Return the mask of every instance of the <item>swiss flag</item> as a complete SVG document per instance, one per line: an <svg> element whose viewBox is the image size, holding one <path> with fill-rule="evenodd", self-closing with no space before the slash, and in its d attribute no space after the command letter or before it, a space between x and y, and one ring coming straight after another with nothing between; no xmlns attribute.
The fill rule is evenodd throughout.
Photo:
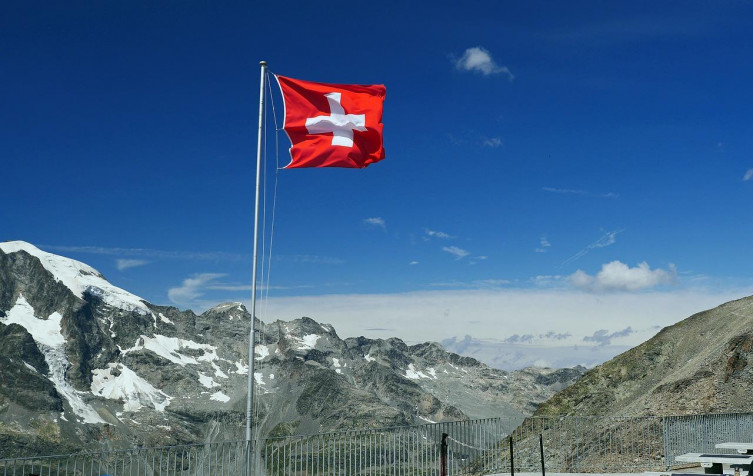
<svg viewBox="0 0 753 476"><path fill-rule="evenodd" d="M363 168L384 158L382 113L386 89L383 85L348 85L311 82L275 75L282 92L285 108L284 128L291 141L291 162L284 168L325 167Z"/></svg>

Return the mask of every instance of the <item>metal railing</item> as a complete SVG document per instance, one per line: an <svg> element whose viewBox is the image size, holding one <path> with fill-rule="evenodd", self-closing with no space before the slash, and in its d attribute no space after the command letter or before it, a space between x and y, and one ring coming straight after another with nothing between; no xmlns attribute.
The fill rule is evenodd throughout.
<svg viewBox="0 0 753 476"><path fill-rule="evenodd" d="M430 424L414 426L328 433L308 436L281 438L264 440L261 452L267 475L436 475L440 466L440 447L443 434L448 434L446 459L448 475L469 474L475 464L497 469L501 460L498 443L520 423L521 419L495 418L488 419Z"/></svg>
<svg viewBox="0 0 753 476"><path fill-rule="evenodd" d="M753 413L734 413L732 414L695 415L668 417L664 419L664 431L665 451L668 467L675 466L675 456L688 452L715 453L734 453L734 450L723 450L715 449L714 444L727 441L742 442L753 442Z"/></svg>
<svg viewBox="0 0 753 476"><path fill-rule="evenodd" d="M74 475L78 476L127 475L135 476L172 475L197 476L202 475L241 476L250 474L248 470L250 461L249 445L244 441L143 448L97 452L84 452L76 454L18 458L0 460L0 476L29 476Z"/></svg>
<svg viewBox="0 0 753 476"><path fill-rule="evenodd" d="M534 417L525 419L499 418L441 423L401 427L333 432L306 436L292 436L259 440L253 448L244 441L150 448L0 460L0 476L14 475L161 476L247 475L270 476L307 475L439 475L442 435L447 434L446 466L448 475L510 473L510 460L514 460L516 471L537 472L541 469L540 438L543 443L547 472L627 472L660 471L675 466L674 456L688 452L705 452L714 450L714 444L724 441L750 441L753 434L753 413L663 417ZM513 459L509 453L512 438Z"/></svg>

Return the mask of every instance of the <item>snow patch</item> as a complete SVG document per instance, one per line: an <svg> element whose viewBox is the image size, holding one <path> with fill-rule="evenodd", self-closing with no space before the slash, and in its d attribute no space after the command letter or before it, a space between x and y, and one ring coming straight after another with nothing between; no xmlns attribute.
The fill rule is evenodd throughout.
<svg viewBox="0 0 753 476"><path fill-rule="evenodd" d="M154 337L149 337L142 334L132 348L122 350L123 354L144 349L149 350L171 362L184 366L188 364L197 364L201 361L212 362L217 359L216 351L216 347L208 344L200 344L190 340L187 340L155 334ZM197 358L178 352L183 348L194 349L199 349L204 351L203 355Z"/></svg>
<svg viewBox="0 0 753 476"><path fill-rule="evenodd" d="M61 332L61 323L62 317L57 311L50 315L47 320L36 317L33 307L20 294L13 308L8 312L6 317L0 319L5 325L13 323L18 324L26 329L36 342L52 347L57 347L65 344L65 339Z"/></svg>
<svg viewBox="0 0 753 476"><path fill-rule="evenodd" d="M163 412L173 398L157 389L125 365L116 363L109 363L107 369L98 369L92 370L93 376L91 387L92 393L113 400L123 400L123 411L137 411L144 406L151 407L158 411ZM111 374L113 369L120 373L116 376Z"/></svg>
<svg viewBox="0 0 753 476"><path fill-rule="evenodd" d="M242 364L244 363L239 361L234 363L237 369L233 372L237 374L247 375L248 373L248 365Z"/></svg>
<svg viewBox="0 0 753 476"><path fill-rule="evenodd" d="M45 320L37 317L33 308L20 294L14 306L0 322L7 324L15 323L24 327L32 336L43 355L50 371L49 378L60 395L65 398L76 415L82 419L84 423L106 423L93 408L83 400L82 393L73 388L65 379L65 374L70 365L64 350L65 339L61 331L61 324L62 316L56 312L52 314ZM0 243L1 246L8 243Z"/></svg>
<svg viewBox="0 0 753 476"><path fill-rule="evenodd" d="M317 341L321 337L316 334L308 334L299 339L298 338L299 343L297 349L300 350L305 350L314 349Z"/></svg>
<svg viewBox="0 0 753 476"><path fill-rule="evenodd" d="M433 368L428 368L427 370L430 375L433 379L437 379L436 370Z"/></svg>
<svg viewBox="0 0 753 476"><path fill-rule="evenodd" d="M268 346L264 345L255 345L254 348L254 352L257 357L256 361L257 360L262 360L268 356L270 355L269 349Z"/></svg>
<svg viewBox="0 0 753 476"><path fill-rule="evenodd" d="M371 357L370 353L364 356L364 358L367 362L371 362L376 361L376 359L372 357Z"/></svg>
<svg viewBox="0 0 753 476"><path fill-rule="evenodd" d="M23 361L24 364L27 368L35 373L40 373L34 367L27 363L28 362Z"/></svg>
<svg viewBox="0 0 753 476"><path fill-rule="evenodd" d="M168 318L161 313L158 314L161 321L169 324L173 324L173 322Z"/></svg>
<svg viewBox="0 0 753 476"><path fill-rule="evenodd" d="M339 359L335 358L332 358L334 367L338 368L342 367L341 366L339 362Z"/></svg>
<svg viewBox="0 0 753 476"><path fill-rule="evenodd" d="M219 378L225 378L225 379L229 378L216 363L212 362L211 364L214 370L214 375Z"/></svg>
<svg viewBox="0 0 753 476"><path fill-rule="evenodd" d="M424 378L430 378L425 374L415 369L414 364L410 363L406 372L405 377L409 379L413 379L414 380Z"/></svg>
<svg viewBox="0 0 753 476"><path fill-rule="evenodd" d="M258 385L264 386L266 384L263 379L263 374L260 372L255 372L254 375L254 379Z"/></svg>
<svg viewBox="0 0 753 476"><path fill-rule="evenodd" d="M218 391L210 396L210 399L213 400L219 401L225 403L229 401L230 397L220 391Z"/></svg>
<svg viewBox="0 0 753 476"><path fill-rule="evenodd" d="M198 372L199 377L198 379L201 384L206 388L210 389L220 385L216 383L211 376L207 376L207 375L201 372Z"/></svg>

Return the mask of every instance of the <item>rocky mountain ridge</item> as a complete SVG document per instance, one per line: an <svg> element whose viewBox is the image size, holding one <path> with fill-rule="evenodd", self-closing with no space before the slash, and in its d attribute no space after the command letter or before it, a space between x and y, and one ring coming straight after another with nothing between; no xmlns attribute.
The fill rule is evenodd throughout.
<svg viewBox="0 0 753 476"><path fill-rule="evenodd" d="M172 307L153 305L107 282L101 274L83 263L45 252L25 242L0 242L0 457L91 449L242 439L245 416L250 315L240 303L225 303L198 315ZM579 377L585 369L527 369L513 373L492 369L473 359L447 352L435 342L409 346L399 339L340 338L332 327L305 317L291 321L255 322L258 330L255 365L256 401L254 419L258 435L304 434L344 428L385 426L492 416L520 418L531 413L538 404Z"/></svg>

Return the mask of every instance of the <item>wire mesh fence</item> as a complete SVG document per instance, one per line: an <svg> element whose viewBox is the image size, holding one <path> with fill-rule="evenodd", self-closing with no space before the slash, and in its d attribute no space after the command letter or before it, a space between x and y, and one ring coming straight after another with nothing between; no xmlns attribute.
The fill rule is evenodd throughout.
<svg viewBox="0 0 753 476"><path fill-rule="evenodd" d="M264 440L261 455L267 475L436 475L440 466L442 434L447 434L446 466L449 474L467 474L475 464L495 469L502 467L494 462L500 462L499 442L520 423L520 419L493 418L489 419L430 424L416 426L329 433L303 437L276 438Z"/></svg>
<svg viewBox="0 0 753 476"><path fill-rule="evenodd" d="M675 466L675 456L689 452L712 453L734 453L734 450L721 450L713 448L715 444L726 441L739 442L753 442L753 413L735 413L733 414L696 415L668 417L664 419L664 440L668 466Z"/></svg>
<svg viewBox="0 0 753 476"><path fill-rule="evenodd" d="M252 474L249 470L251 461L250 446L244 441L236 441L198 445L187 445L107 451L103 452L84 452L76 454L18 458L0 460L0 474L7 476L49 476L56 475L101 476L131 475L135 476L174 475L197 476L201 475L242 476Z"/></svg>
<svg viewBox="0 0 753 476"><path fill-rule="evenodd" d="M675 466L674 457L682 453L712 451L716 443L727 441L750 442L753 437L753 413L663 417L605 417L587 416L512 418L495 418L388 428L332 432L312 435L262 439L252 445L243 441L97 452L0 460L0 475L173 476L231 475L235 476L400 475L439 475L441 466L446 467L448 475L461 475L510 473L513 460L515 472L538 472L541 467L541 442L543 446L547 472L620 472L662 471ZM441 450L445 434L446 452Z"/></svg>

